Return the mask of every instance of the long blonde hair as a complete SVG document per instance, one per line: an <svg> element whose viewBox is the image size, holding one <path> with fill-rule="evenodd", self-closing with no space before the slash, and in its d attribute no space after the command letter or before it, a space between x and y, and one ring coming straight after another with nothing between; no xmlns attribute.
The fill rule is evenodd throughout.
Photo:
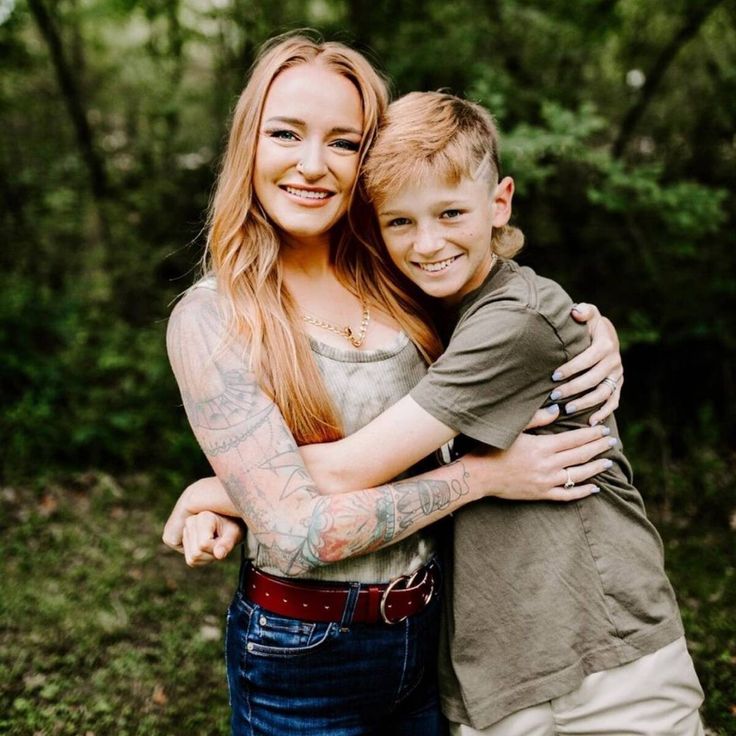
<svg viewBox="0 0 736 736"><path fill-rule="evenodd" d="M261 50L234 111L229 139L209 212L207 246L203 265L206 272L214 273L227 312L226 317L231 334L243 338L248 347L249 366L264 391L275 401L298 444L335 440L342 436L341 424L313 356L299 311L285 286L279 254L281 244L277 232L255 196L252 181L261 114L271 83L282 71L301 64L316 63L351 80L361 95L364 123L360 154L361 163L373 140L378 123L389 102L386 83L361 54L337 42L319 42L301 34L290 34L272 39ZM331 232L331 257L338 279L356 296L389 313L416 344L428 362L436 358L442 348L419 302L403 291L391 266L384 262L376 250L359 244L353 232L350 216L341 220ZM364 208L368 205L356 196L357 176L349 208ZM360 222L364 217L351 212Z"/></svg>

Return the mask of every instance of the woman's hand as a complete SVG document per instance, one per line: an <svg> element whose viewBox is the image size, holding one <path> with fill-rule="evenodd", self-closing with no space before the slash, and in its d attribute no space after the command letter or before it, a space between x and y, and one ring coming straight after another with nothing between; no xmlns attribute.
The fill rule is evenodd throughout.
<svg viewBox="0 0 736 736"><path fill-rule="evenodd" d="M581 373L578 377L561 384L550 395L551 400L564 402L565 398L587 391L587 393L564 406L565 413L569 414L600 405L589 419L589 425L595 426L610 415L618 407L623 383L623 367L616 330L611 322L601 315L596 306L587 304L577 304L572 307L572 315L577 321L587 323L592 339L591 345L584 351L568 362L558 368L552 376L555 381L564 381L571 376Z"/></svg>
<svg viewBox="0 0 736 736"><path fill-rule="evenodd" d="M539 501L565 501L576 500L598 492L600 488L588 480L612 466L611 459L596 457L612 448L619 440L609 437L610 430L606 427L591 427L545 435L533 435L522 433L506 451L493 449L486 452L472 452L464 457L476 467L479 463L486 463L495 480L488 484L488 495L510 500ZM536 421L536 426L552 421L555 415L551 414L543 421Z"/></svg>
<svg viewBox="0 0 736 736"><path fill-rule="evenodd" d="M225 559L230 553L245 537L245 525L242 520L214 513L210 511L204 511L186 518L183 531L183 552L188 566L195 567L206 565L218 560Z"/></svg>

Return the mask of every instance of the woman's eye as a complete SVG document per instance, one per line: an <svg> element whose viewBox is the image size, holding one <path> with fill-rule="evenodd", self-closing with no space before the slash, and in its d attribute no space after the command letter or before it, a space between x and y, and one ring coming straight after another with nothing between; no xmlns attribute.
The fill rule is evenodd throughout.
<svg viewBox="0 0 736 736"><path fill-rule="evenodd" d="M266 135L269 137L282 140L293 141L297 140L297 136L293 131L285 129L277 129L275 130L270 130L266 131Z"/></svg>
<svg viewBox="0 0 736 736"><path fill-rule="evenodd" d="M345 139L340 139L330 144L334 147L344 150L352 152L357 152L360 147L360 143L353 141Z"/></svg>
<svg viewBox="0 0 736 736"><path fill-rule="evenodd" d="M400 218L395 218L391 220L386 223L388 227L394 228L403 226L409 223L409 218L398 217Z"/></svg>
<svg viewBox="0 0 736 736"><path fill-rule="evenodd" d="M462 211L458 209L447 209L442 214L442 218L447 219L453 219L458 217L462 215Z"/></svg>

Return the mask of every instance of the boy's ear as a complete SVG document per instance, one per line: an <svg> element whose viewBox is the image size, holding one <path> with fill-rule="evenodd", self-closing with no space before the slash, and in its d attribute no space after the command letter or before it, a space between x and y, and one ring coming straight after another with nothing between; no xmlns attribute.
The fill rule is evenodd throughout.
<svg viewBox="0 0 736 736"><path fill-rule="evenodd" d="M494 210L493 214L492 225L497 228L505 226L509 221L512 211L512 202L514 191L514 182L511 177L507 176L500 181L495 190L493 197L493 206Z"/></svg>

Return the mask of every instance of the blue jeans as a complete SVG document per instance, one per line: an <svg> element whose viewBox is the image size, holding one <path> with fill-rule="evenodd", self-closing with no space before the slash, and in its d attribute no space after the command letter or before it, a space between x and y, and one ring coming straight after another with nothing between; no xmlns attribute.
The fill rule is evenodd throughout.
<svg viewBox="0 0 736 736"><path fill-rule="evenodd" d="M233 736L398 736L445 736L448 727L439 709L436 666L440 609L438 591L423 612L394 625L352 623L348 612L340 623L313 623L275 615L250 602L238 589L228 611L226 641L226 656Z"/></svg>

